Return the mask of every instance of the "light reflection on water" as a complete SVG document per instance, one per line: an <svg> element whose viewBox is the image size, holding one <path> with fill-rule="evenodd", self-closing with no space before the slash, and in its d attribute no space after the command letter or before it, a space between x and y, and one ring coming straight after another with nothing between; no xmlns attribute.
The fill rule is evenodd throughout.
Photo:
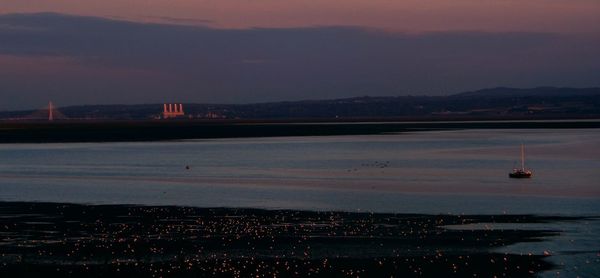
<svg viewBox="0 0 600 278"><path fill-rule="evenodd" d="M0 200L96 203L126 203L168 205L186 205L206 207L245 207L390 212L408 213L499 214L598 215L600 208L600 129L580 130L473 130L406 133L371 136L351 136L227 139L169 142L130 143L54 144L20 144L0 145ZM510 252L542 252L548 248L557 253L551 259L567 265L563 271L567 274L588 274L598 270L597 255L600 250L598 220L584 223L550 223L551 228L566 230L561 236L542 243L525 243L508 247ZM507 175L519 157L519 146L522 142L526 146L528 166L534 169L535 175L532 180L510 180ZM590 261L596 266L590 267L585 261Z"/></svg>
<svg viewBox="0 0 600 278"><path fill-rule="evenodd" d="M547 259L554 263L559 268L547 272L541 273L540 277L596 277L600 271L600 236L600 218L591 218L579 221L569 221L546 223L522 223L518 224L510 223L481 223L466 225L452 225L446 226L446 228L464 230L513 230L518 229L554 231L558 231L560 235L552 237L541 242L524 242L502 247L496 249L497 252L519 254L525 255L530 254L542 254L549 255Z"/></svg>

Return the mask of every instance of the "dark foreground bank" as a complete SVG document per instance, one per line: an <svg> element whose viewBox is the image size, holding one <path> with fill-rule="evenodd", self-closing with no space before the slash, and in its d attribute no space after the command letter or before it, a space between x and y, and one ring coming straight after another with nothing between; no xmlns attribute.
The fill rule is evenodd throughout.
<svg viewBox="0 0 600 278"><path fill-rule="evenodd" d="M211 277L215 276L298 277L316 276L329 277L413 277L530 277L554 267L541 256L497 253L493 248L521 242L538 241L559 234L554 231L526 230L466 230L444 229L444 225L494 222L499 223L532 223L577 220L573 218L523 215L470 216L360 213L214 208L166 207L115 205L85 205L41 203L0 202L0 277Z"/></svg>
<svg viewBox="0 0 600 278"><path fill-rule="evenodd" d="M150 141L196 139L295 136L365 135L430 130L467 129L526 129L549 128L557 129L572 128L600 128L600 120L546 121L478 121L463 122L459 121L447 122L433 121L427 122L288 122L226 121L208 121L178 120L168 121L150 120L148 121L92 121L38 122L0 122L0 143L42 143L65 142L110 142L133 141Z"/></svg>

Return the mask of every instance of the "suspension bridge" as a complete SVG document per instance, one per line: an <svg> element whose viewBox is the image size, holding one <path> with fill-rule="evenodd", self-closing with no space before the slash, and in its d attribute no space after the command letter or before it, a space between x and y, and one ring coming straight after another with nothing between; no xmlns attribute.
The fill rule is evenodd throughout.
<svg viewBox="0 0 600 278"><path fill-rule="evenodd" d="M50 101L47 106L44 107L40 109L36 110L32 113L21 118L21 119L26 120L48 120L46 121L63 120L68 119L68 117L58 110L51 101Z"/></svg>

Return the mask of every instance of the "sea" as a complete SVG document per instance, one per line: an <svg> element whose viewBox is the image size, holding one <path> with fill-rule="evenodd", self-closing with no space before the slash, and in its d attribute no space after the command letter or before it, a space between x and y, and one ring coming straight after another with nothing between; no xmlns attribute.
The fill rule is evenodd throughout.
<svg viewBox="0 0 600 278"><path fill-rule="evenodd" d="M537 224L487 224L481 227L461 227L465 229L511 229L528 228L558 230L560 234L540 242L522 243L500 248L499 252L527 254L551 254L547 259L558 265L557 269L542 273L540 277L600 277L600 129L469 129L459 130L421 131L359 136L287 137L220 139L149 142L20 144L0 144L0 201L32 201L101 204L169 205L207 207L242 207L249 208L440 214L527 214L561 216L582 216L584 220ZM510 179L507 174L521 165L521 144L525 151L525 167L535 172L532 179Z"/></svg>

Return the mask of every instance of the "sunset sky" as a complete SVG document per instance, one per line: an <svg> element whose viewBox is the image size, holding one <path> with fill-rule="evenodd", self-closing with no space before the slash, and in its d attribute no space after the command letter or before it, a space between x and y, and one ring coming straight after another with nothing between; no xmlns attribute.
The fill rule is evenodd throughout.
<svg viewBox="0 0 600 278"><path fill-rule="evenodd" d="M190 102L235 103L348 97L367 95L438 95L498 86L526 87L547 86L589 87L600 86L600 1L596 0L321 0L104 0L2 0L0 6L0 109L9 110L42 107L49 99L61 106L79 104Z"/></svg>

